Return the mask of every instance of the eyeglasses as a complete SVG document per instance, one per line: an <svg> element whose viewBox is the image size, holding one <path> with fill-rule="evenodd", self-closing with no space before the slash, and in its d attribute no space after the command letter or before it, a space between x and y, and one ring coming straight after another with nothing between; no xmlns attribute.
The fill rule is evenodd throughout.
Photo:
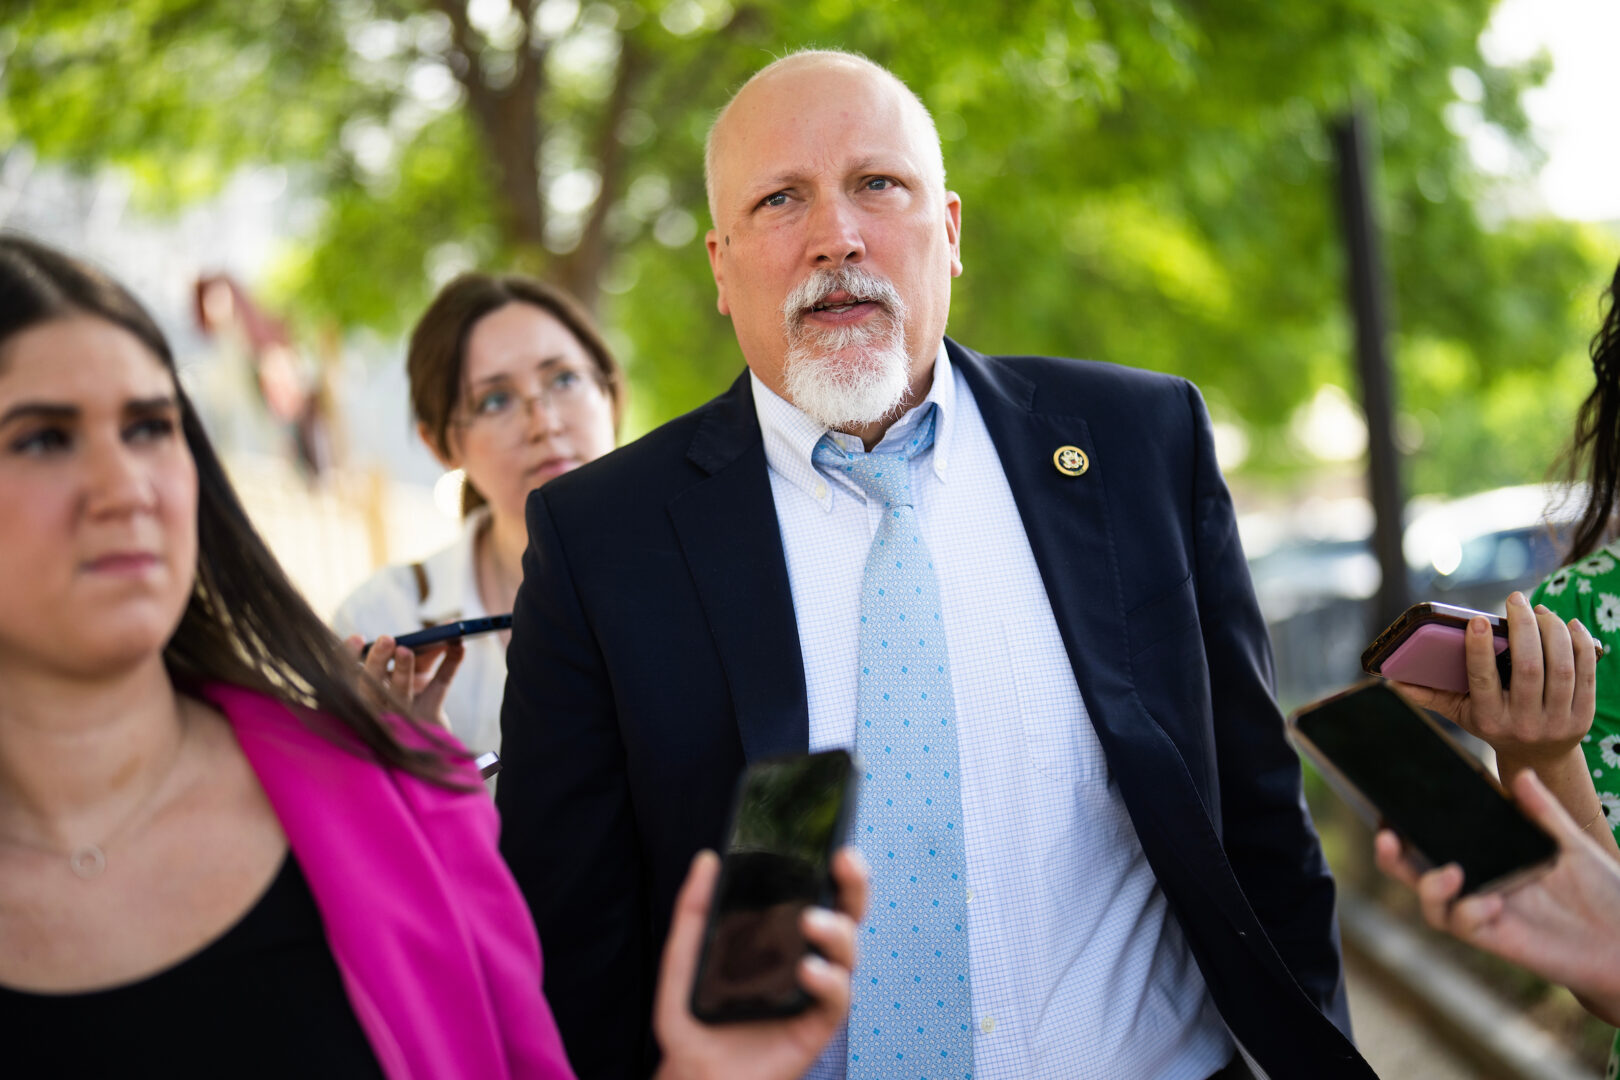
<svg viewBox="0 0 1620 1080"><path fill-rule="evenodd" d="M552 410L559 416L572 415L585 406L599 401L605 389L600 373L564 364L548 368L542 376L538 394L525 394L512 383L504 380L486 383L475 393L466 398L457 415L457 422L462 426L504 431L516 428L527 421L535 405Z"/></svg>

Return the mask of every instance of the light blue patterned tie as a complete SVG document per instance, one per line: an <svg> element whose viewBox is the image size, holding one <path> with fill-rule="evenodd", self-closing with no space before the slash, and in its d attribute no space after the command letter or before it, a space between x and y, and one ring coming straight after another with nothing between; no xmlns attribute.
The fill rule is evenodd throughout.
<svg viewBox="0 0 1620 1080"><path fill-rule="evenodd" d="M900 453L848 454L825 436L813 454L815 463L844 474L884 509L866 561L861 597L860 664L856 751L864 770L856 814L856 841L872 870L872 898L855 973L848 1039L848 1080L971 1080L973 1069L965 865L955 710L937 580L929 550L919 534L911 491L909 462L932 447L937 409L931 406Z"/></svg>

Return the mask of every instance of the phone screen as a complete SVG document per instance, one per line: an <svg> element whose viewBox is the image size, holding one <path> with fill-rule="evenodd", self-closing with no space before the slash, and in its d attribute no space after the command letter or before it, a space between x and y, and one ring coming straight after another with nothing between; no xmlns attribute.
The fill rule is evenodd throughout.
<svg viewBox="0 0 1620 1080"><path fill-rule="evenodd" d="M1413 847L1436 867L1454 861L1464 869L1464 893L1488 887L1491 883L1555 856L1557 845L1484 775L1482 768L1440 733L1434 725L1384 683L1372 683L1304 710L1295 717L1294 726L1303 739Z"/></svg>
<svg viewBox="0 0 1620 1080"><path fill-rule="evenodd" d="M843 838L852 784L850 758L843 750L768 760L751 765L741 781L692 995L693 1014L709 1022L791 1014L804 1010L810 1000L797 983L797 963L809 948L799 928L799 916L806 905L831 903L830 856Z"/></svg>

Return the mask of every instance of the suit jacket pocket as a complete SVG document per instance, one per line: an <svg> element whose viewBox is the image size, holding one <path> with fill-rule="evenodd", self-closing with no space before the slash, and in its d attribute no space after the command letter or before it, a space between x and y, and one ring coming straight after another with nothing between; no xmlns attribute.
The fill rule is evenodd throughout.
<svg viewBox="0 0 1620 1080"><path fill-rule="evenodd" d="M1190 626L1196 626L1199 618L1196 594L1192 576L1189 572L1179 582L1131 610L1126 617L1128 655L1134 658L1166 638Z"/></svg>

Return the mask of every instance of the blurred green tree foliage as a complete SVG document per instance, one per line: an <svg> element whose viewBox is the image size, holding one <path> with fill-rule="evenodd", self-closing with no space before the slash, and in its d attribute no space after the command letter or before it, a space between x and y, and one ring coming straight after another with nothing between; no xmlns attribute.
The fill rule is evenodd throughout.
<svg viewBox="0 0 1620 1080"><path fill-rule="evenodd" d="M1250 434L1249 472L1262 479L1300 468L1288 418L1325 381L1353 389L1328 123L1358 99L1370 105L1382 134L1382 195L1397 331L1396 354L1414 490L1460 490L1538 477L1562 440L1587 379L1581 352L1614 238L1555 221L1484 221L1495 180L1478 172L1453 126L1481 119L1532 168L1536 159L1518 97L1546 74L1546 62L1495 68L1477 48L1492 0L1199 0L1025 0L943 6L905 0L259 0L251 5L208 0L57 0L0 9L0 148L26 141L43 159L133 171L152 205L175 205L211 192L243 164L282 163L321 210L308 234L294 239L271 275L279 294L299 318L399 332L423 306L435 282L459 266L517 264L561 282L596 307L628 360L634 384L632 429L641 429L710 397L742 368L728 323L715 312L705 256L701 142L709 120L733 89L771 57L804 45L856 49L889 66L918 91L938 119L952 185L963 197L966 275L958 284L950 332L981 350L1075 354L1174 371L1199 381L1217 413Z"/></svg>

